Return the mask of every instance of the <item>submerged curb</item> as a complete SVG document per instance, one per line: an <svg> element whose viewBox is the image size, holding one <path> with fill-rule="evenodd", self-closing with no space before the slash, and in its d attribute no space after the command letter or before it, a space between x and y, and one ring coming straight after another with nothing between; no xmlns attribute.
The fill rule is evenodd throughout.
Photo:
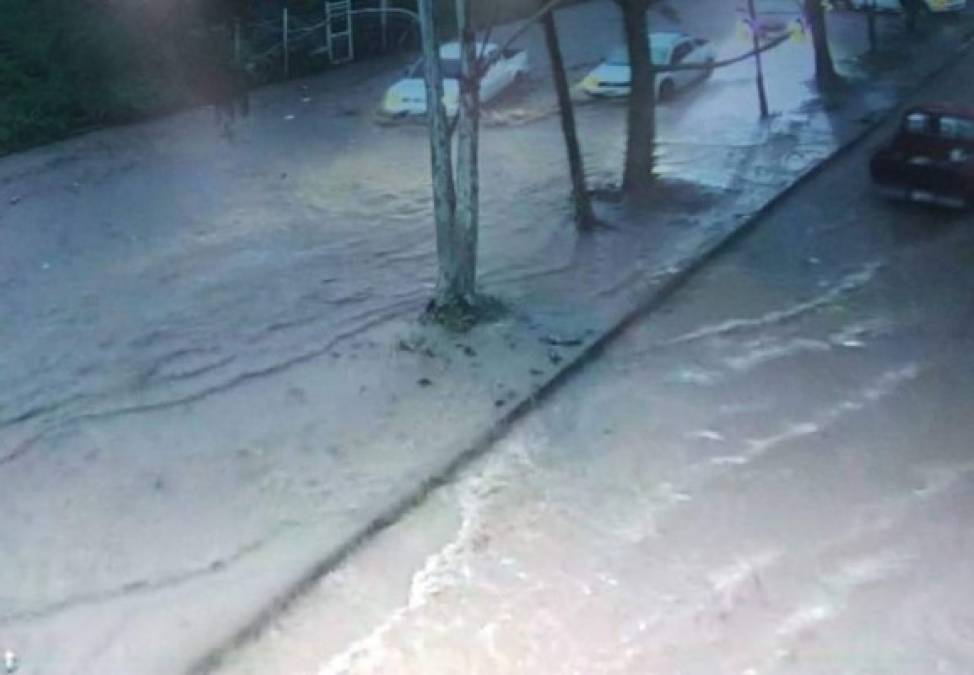
<svg viewBox="0 0 974 675"><path fill-rule="evenodd" d="M816 163L805 169L754 211L741 218L738 224L701 245L681 262L676 270L661 279L657 277L631 310L625 313L596 338L586 343L572 356L567 355L558 370L530 394L524 397L418 485L392 503L345 542L312 566L258 614L250 619L225 642L211 650L190 668L187 675L206 675L222 665L228 656L258 638L296 601L373 539L398 521L426 499L432 492L454 480L459 473L477 459L485 455L518 422L556 392L587 365L600 356L611 343L635 323L664 304L702 268L742 240L759 225L763 218L794 192L852 150L901 111L907 100L924 90L974 48L974 28L963 36L959 45L915 83L904 88L899 102L864 122L845 141Z"/></svg>

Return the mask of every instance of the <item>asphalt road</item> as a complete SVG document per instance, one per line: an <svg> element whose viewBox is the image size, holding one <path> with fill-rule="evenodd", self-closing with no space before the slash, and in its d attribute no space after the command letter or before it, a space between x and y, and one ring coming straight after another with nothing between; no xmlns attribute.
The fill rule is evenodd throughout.
<svg viewBox="0 0 974 675"><path fill-rule="evenodd" d="M694 279L666 307L633 327L598 361L510 434L492 453L331 576L259 641L227 663L225 673L462 673L873 674L965 674L974 671L974 577L970 573L974 542L974 275L974 215L885 202L870 192L865 167L870 153L892 129L888 125L774 208L755 232ZM969 56L929 86L917 100L974 101L974 56Z"/></svg>

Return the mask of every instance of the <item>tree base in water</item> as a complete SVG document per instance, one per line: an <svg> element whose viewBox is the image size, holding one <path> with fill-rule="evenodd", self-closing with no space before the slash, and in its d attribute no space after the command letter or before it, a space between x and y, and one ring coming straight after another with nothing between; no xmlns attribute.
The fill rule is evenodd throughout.
<svg viewBox="0 0 974 675"><path fill-rule="evenodd" d="M509 312L503 302L496 298L479 294L472 302L459 299L445 303L434 299L429 302L422 317L422 321L435 323L451 331L460 333L469 331L477 324L496 320Z"/></svg>

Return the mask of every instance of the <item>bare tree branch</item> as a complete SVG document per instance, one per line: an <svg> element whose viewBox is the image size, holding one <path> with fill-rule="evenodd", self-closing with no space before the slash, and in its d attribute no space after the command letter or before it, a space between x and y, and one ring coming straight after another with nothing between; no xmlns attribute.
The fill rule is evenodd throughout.
<svg viewBox="0 0 974 675"><path fill-rule="evenodd" d="M527 19L522 24L499 48L496 52L488 56L483 64L482 71L486 73L486 69L500 58L505 51L511 47L513 43L525 33L538 21L546 14L551 12L567 0L549 0L543 6Z"/></svg>
<svg viewBox="0 0 974 675"><path fill-rule="evenodd" d="M498 4L494 4L491 18L486 29L481 43L481 47L478 54L478 62L483 61L490 38L497 21L499 6Z"/></svg>
<svg viewBox="0 0 974 675"><path fill-rule="evenodd" d="M732 65L738 62L753 58L756 54L768 51L779 46L790 38L790 35L786 34L774 39L756 50L751 50L745 53L726 59L707 64L658 65L653 66L654 73L696 70L708 70Z"/></svg>

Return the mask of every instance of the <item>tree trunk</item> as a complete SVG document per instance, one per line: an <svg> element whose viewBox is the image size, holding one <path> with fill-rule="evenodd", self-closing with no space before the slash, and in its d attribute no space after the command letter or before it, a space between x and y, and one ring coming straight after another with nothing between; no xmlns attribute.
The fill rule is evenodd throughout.
<svg viewBox="0 0 974 675"><path fill-rule="evenodd" d="M838 76L835 70L828 40L827 27L824 5L824 0L805 0L805 11L813 41L815 57L815 78L819 86L826 87L836 83Z"/></svg>
<svg viewBox="0 0 974 675"><path fill-rule="evenodd" d="M917 18L924 7L922 0L901 0L900 3L904 16L907 30L911 33L915 33L917 26Z"/></svg>
<svg viewBox="0 0 974 675"><path fill-rule="evenodd" d="M752 46L754 53L756 77L756 85L758 94L760 115L763 120L769 116L769 109L764 80L764 75L762 59L760 48L760 38L755 7L754 0L749 0L747 5L751 28Z"/></svg>
<svg viewBox="0 0 974 675"><path fill-rule="evenodd" d="M621 6L623 13L625 36L629 54L631 77L631 90L629 102L627 146L622 190L630 194L642 191L649 186L653 178L655 143L655 109L656 89L651 57L647 12L647 3L643 0L621 0Z"/></svg>
<svg viewBox="0 0 974 675"><path fill-rule="evenodd" d="M480 71L476 35L471 16L471 0L455 0L461 48L460 104L458 125L457 174L456 242L458 261L458 295L468 307L475 303L479 214L479 155Z"/></svg>
<svg viewBox="0 0 974 675"><path fill-rule="evenodd" d="M583 160L578 140L576 124L572 102L553 11L549 11L542 18L547 48L551 64L553 80L558 100L561 123L565 141L572 185L572 192L576 225L580 229L586 229L592 226L595 220L587 188Z"/></svg>
<svg viewBox="0 0 974 675"><path fill-rule="evenodd" d="M426 87L427 115L430 138L432 171L435 228L439 268L435 304L439 306L451 306L460 299L459 261L456 254L455 237L455 218L456 200L451 153L450 128L443 102L443 84L433 5L434 0L419 0L418 9L424 60L424 72Z"/></svg>

